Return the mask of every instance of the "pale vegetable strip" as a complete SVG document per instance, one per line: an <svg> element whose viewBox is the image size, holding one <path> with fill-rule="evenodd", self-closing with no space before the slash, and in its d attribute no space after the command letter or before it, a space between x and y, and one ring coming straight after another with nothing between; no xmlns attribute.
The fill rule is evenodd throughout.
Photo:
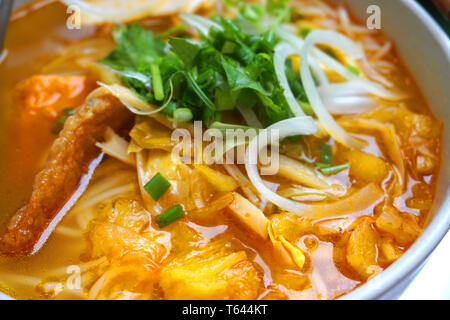
<svg viewBox="0 0 450 320"><path fill-rule="evenodd" d="M309 52L311 47L318 43L326 43L340 49L357 58L361 56L361 52L354 45L352 41L337 33L328 31L314 31L309 34L301 51L301 67L300 69L302 81L307 95L311 105L315 113L324 127L330 135L343 144L349 147L360 149L364 146L364 143L351 136L340 127L331 116L326 109L315 85L309 66L309 59L311 59Z"/></svg>
<svg viewBox="0 0 450 320"><path fill-rule="evenodd" d="M298 161L283 155L279 155L279 166L278 175L279 175L300 184L319 189L328 189L332 186L314 170L305 165Z"/></svg>
<svg viewBox="0 0 450 320"><path fill-rule="evenodd" d="M115 133L112 129L108 127L105 133L105 142L97 142L96 145L101 148L103 152L125 163L130 165L135 166L136 162L133 154L128 154L128 149L129 143L124 139Z"/></svg>
<svg viewBox="0 0 450 320"><path fill-rule="evenodd" d="M227 172L234 178L239 185L242 191L253 204L258 204L260 201L258 195L255 193L254 188L252 184L248 179L239 169L236 165L232 164L225 164L224 167Z"/></svg>
<svg viewBox="0 0 450 320"><path fill-rule="evenodd" d="M231 210L239 220L249 228L259 235L264 239L268 238L267 228L268 224L268 220L262 212L261 210L256 207L248 200L237 193L233 193L234 199L232 203L228 206Z"/></svg>

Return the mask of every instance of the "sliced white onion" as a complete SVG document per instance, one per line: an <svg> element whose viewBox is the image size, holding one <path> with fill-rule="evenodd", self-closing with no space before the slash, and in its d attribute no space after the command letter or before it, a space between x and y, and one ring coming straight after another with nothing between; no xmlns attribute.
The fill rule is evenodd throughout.
<svg viewBox="0 0 450 320"><path fill-rule="evenodd" d="M334 114L349 114L362 113L376 106L376 101L367 95L367 90L362 86L357 83L347 82L335 83L324 86L318 88L319 93L328 111Z"/></svg>
<svg viewBox="0 0 450 320"><path fill-rule="evenodd" d="M360 114L369 110L373 109L376 105L376 101L370 97L364 96L322 96L323 101L327 109L330 113L338 115L341 114Z"/></svg>
<svg viewBox="0 0 450 320"><path fill-rule="evenodd" d="M141 82L145 85L146 88L151 88L151 81L150 77L147 76L142 73L134 71L129 70L127 71L120 71L112 68L107 65L100 63L93 63L98 67L106 69L111 72L115 74L133 79L137 80Z"/></svg>
<svg viewBox="0 0 450 320"><path fill-rule="evenodd" d="M264 127L263 126L252 109L246 106L240 105L238 104L236 108L237 108L243 117L247 124L249 126L253 128L261 129Z"/></svg>
<svg viewBox="0 0 450 320"><path fill-rule="evenodd" d="M363 71L369 78L382 84L386 87L391 88L393 87L393 83L392 83L375 70L369 62L366 57L365 57L360 60L360 65Z"/></svg>
<svg viewBox="0 0 450 320"><path fill-rule="evenodd" d="M328 67L346 79L364 86L368 92L382 98L394 101L403 100L408 96L401 92L396 92L392 90L388 90L380 84L369 81L356 75L345 66L326 53L316 48L311 48L312 55L318 59ZM277 35L281 38L286 41L297 50L299 51L303 48L305 41L299 37L279 27L275 29ZM353 52L344 52L347 54L358 60L364 57L364 54L361 49L354 43L350 45L354 48ZM336 32L330 31L318 31L321 32L331 32L336 36L340 38L344 37L351 42L351 40ZM352 53L356 53L360 53L352 56ZM331 43L326 43L331 45Z"/></svg>
<svg viewBox="0 0 450 320"><path fill-rule="evenodd" d="M144 16L154 8L155 8L165 1L163 0L153 0L141 1L133 6L129 1L118 0L114 1L104 1L66 0L60 0L68 6L74 5L79 7L83 13L100 17L105 21L126 21Z"/></svg>
<svg viewBox="0 0 450 320"><path fill-rule="evenodd" d="M315 85L309 66L309 62L310 56L309 51L315 44L326 43L347 53L354 58L359 58L362 54L362 50L349 39L335 32L317 30L310 33L307 37L301 52L301 65L300 72L302 81L311 106L326 131L338 141L348 147L359 149L364 148L364 143L351 136L343 128L339 126L333 118L328 112L323 103L318 90Z"/></svg>
<svg viewBox="0 0 450 320"><path fill-rule="evenodd" d="M267 181L263 181L263 182L267 187L267 188L273 192L276 192L280 184L275 183ZM261 201L259 205L260 210L264 211L264 210L267 205L268 201L269 200L264 197L261 197Z"/></svg>
<svg viewBox="0 0 450 320"><path fill-rule="evenodd" d="M261 178L258 172L258 168L257 164L259 151L267 145L260 144L262 134L267 134L267 130L279 130L279 139L297 135L311 135L318 131L317 123L313 118L306 116L302 116L281 121L260 132L258 136L251 141L247 149L246 156L246 163L245 165L249 179L260 194L262 198L266 199L271 202L287 211L294 213L301 214L311 209L311 205L304 204L293 201L283 197L277 194L267 187L265 183Z"/></svg>
<svg viewBox="0 0 450 320"><path fill-rule="evenodd" d="M326 75L324 71L316 59L313 58L309 60L309 64L311 68L314 73L319 84L320 85L328 85L329 83L328 77Z"/></svg>
<svg viewBox="0 0 450 320"><path fill-rule="evenodd" d="M324 86L320 86L319 89L320 93L327 96L345 96L366 95L369 93L365 87L359 83L347 82L340 82L338 83L333 83Z"/></svg>
<svg viewBox="0 0 450 320"><path fill-rule="evenodd" d="M285 63L287 58L292 55L297 54L297 51L290 45L286 43L280 43L275 47L274 60L274 66L277 78L284 91L285 98L291 110L295 116L303 116L305 115L302 109L296 99L290 87L285 71Z"/></svg>
<svg viewBox="0 0 450 320"><path fill-rule="evenodd" d="M169 15L184 12L194 12L201 5L205 3L212 5L214 1L210 0L142 0L137 1L123 0L60 0L68 6L77 6L81 11L84 16L82 20L95 23L106 22L126 22L150 16L158 16Z"/></svg>
<svg viewBox="0 0 450 320"><path fill-rule="evenodd" d="M180 15L180 16L186 24L196 29L201 33L206 36L210 33L209 32L210 28L214 27L218 30L223 31L223 27L209 19L194 14L184 13Z"/></svg>
<svg viewBox="0 0 450 320"><path fill-rule="evenodd" d="M141 99L132 91L130 89L118 84L109 85L99 82L100 88L96 89L89 95L87 99L89 99L95 96L99 96L107 94L111 94L120 100L129 110L135 114L140 115L146 116L155 114L161 111L166 108L169 102L171 101L173 92L172 83L171 86L170 95L165 104L158 108L155 108L146 102Z"/></svg>

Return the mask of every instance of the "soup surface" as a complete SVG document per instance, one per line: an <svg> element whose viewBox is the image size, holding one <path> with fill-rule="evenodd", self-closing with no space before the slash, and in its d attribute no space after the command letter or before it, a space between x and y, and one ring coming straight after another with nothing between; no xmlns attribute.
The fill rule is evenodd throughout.
<svg viewBox="0 0 450 320"><path fill-rule="evenodd" d="M384 33L371 31L351 17L346 8L321 1L290 1L291 10L283 11L284 5L272 8L253 4L223 7L207 1L195 11L201 17L223 16L205 37L184 26L179 15L144 17L136 25L123 23L118 27L108 22L83 24L81 30L68 30L66 7L57 1L39 1L13 14L0 64L0 208L1 251L0 260L0 290L17 299L335 299L365 283L391 265L413 244L427 223L439 173L442 122L434 116L409 71L404 67L392 41ZM170 136L177 127L192 130L193 120L204 120L202 129L262 128L293 118L298 124L286 122L279 128L293 127L279 145L279 168L275 175L253 175L248 159L239 163L185 162L186 157L174 157L174 148L181 145ZM41 247L39 242L75 190L84 191ZM348 52L351 44L340 38L333 42L319 31L339 33L363 49L365 57L354 59ZM309 52L294 46L317 42L316 55L310 54L308 71L302 71L302 55ZM293 103L277 72L277 53L284 55L282 72L289 82ZM275 32L274 24L288 23L287 31ZM255 32L253 15L264 21ZM81 179L91 165L92 179ZM157 49L170 39L172 49ZM144 55L144 66L132 59ZM117 109L109 118L106 111L112 106ZM163 75L159 84L154 67ZM308 72L314 86L307 87ZM239 146L232 144L230 151L239 151ZM148 107L164 110L154 114ZM266 191L256 181L262 178ZM208 141L199 144L204 152ZM251 150L252 142L241 144ZM195 26L205 27L204 19ZM307 133L308 125L317 130ZM319 105L313 93L318 91Z"/></svg>

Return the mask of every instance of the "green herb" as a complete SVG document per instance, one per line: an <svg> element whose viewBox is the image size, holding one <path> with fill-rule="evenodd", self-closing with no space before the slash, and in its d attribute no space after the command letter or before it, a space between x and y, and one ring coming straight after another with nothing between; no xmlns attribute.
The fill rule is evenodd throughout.
<svg viewBox="0 0 450 320"><path fill-rule="evenodd" d="M199 85L194 78L192 71L188 71L186 77L188 81L188 83L191 88L203 102L208 108L213 110L215 109L215 105L203 91L200 87Z"/></svg>
<svg viewBox="0 0 450 320"><path fill-rule="evenodd" d="M177 204L177 205L168 210L156 218L156 221L159 227L162 228L184 217L185 213L183 209L180 204Z"/></svg>
<svg viewBox="0 0 450 320"><path fill-rule="evenodd" d="M296 136L291 136L287 138L288 141L293 143L300 142L302 137L301 135L294 135Z"/></svg>
<svg viewBox="0 0 450 320"><path fill-rule="evenodd" d="M314 115L314 111L311 105L307 102L299 101L300 106L305 113L305 114L310 116Z"/></svg>
<svg viewBox="0 0 450 320"><path fill-rule="evenodd" d="M144 84L137 84L138 80L126 78L125 79L137 92L152 102L162 101L164 98L164 91L162 81L160 66L166 54L167 44L160 38L155 38L152 32L144 30L140 25L135 24L130 26L118 26L114 29L113 36L117 44L116 48L105 58L99 61L114 69L121 71L132 71L140 73L151 78L153 93L146 89Z"/></svg>
<svg viewBox="0 0 450 320"><path fill-rule="evenodd" d="M157 173L144 187L145 191L156 201L169 189L171 185L169 181L168 180L164 178L164 176L159 173Z"/></svg>
<svg viewBox="0 0 450 320"><path fill-rule="evenodd" d="M356 67L352 65L348 64L346 67L347 69L353 73L358 76L360 75L360 70Z"/></svg>
<svg viewBox="0 0 450 320"><path fill-rule="evenodd" d="M326 48L325 47L324 52L333 58L336 59L338 58L334 50L330 48Z"/></svg>
<svg viewBox="0 0 450 320"><path fill-rule="evenodd" d="M189 29L184 25L178 25L163 32L158 35L158 38L163 39L170 36L177 34L181 34L186 32Z"/></svg>
<svg viewBox="0 0 450 320"><path fill-rule="evenodd" d="M349 163L344 164L330 167L322 168L319 169L321 172L327 175L335 174L340 172L348 168L349 167Z"/></svg>
<svg viewBox="0 0 450 320"><path fill-rule="evenodd" d="M314 163L314 166L318 169L329 168L330 166L330 164L328 164L317 162L319 163Z"/></svg>
<svg viewBox="0 0 450 320"><path fill-rule="evenodd" d="M281 86L277 79L274 69L274 48L280 40L275 34L275 27L281 23L291 21L293 11L288 5L288 0L268 0L266 6L259 4L246 4L242 1L227 0L227 4L239 9L239 16L235 19L226 19L219 16L211 19L221 28L211 28L208 35L203 35L197 40L173 37L169 39L169 43L165 43L162 39L173 33L184 30L176 27L168 32L155 37L152 32L147 31L138 25L118 26L113 33L117 46L108 56L100 61L112 68L121 71L131 71L141 73L147 81L140 80L126 76L122 77L123 82L142 99L158 107L168 102L163 100L171 95L172 100L161 113L173 118L177 109L189 109L192 115L191 120L202 120L208 126L215 122L222 121L222 111L228 111L241 116L235 106L244 105L253 109L259 120L266 126L293 116ZM292 63L286 62L286 71L289 83L295 96L302 106L308 107L308 101L298 72L293 70ZM273 21L273 25L268 27L258 25L264 18ZM258 32L243 32L242 25L256 28ZM187 112L179 113L186 116Z"/></svg>
<svg viewBox="0 0 450 320"><path fill-rule="evenodd" d="M176 109L173 113L173 117L175 122L179 123L191 121L193 117L192 111L188 108L179 108L181 109Z"/></svg>
<svg viewBox="0 0 450 320"><path fill-rule="evenodd" d="M260 131L258 129L247 126L239 125L224 123L217 121L216 121L212 123L209 128L213 129L217 129L221 131L221 132L225 134L227 129L234 130L241 129L245 131L251 129L256 130L256 132Z"/></svg>
<svg viewBox="0 0 450 320"><path fill-rule="evenodd" d="M63 128L65 123L69 116L73 115L75 112L76 111L72 108L66 108L61 111L61 113L62 115L57 119L51 129L52 134L56 135L60 134L59 133Z"/></svg>
<svg viewBox="0 0 450 320"><path fill-rule="evenodd" d="M162 110L161 113L165 114L171 117L173 117L173 114L174 112L177 108L177 104L174 102L170 102L167 106L167 107Z"/></svg>
<svg viewBox="0 0 450 320"><path fill-rule="evenodd" d="M168 41L171 46L171 50L184 62L185 66L189 67L196 57L201 49L198 44L193 43L189 40L181 38L172 38Z"/></svg>
<svg viewBox="0 0 450 320"><path fill-rule="evenodd" d="M333 163L333 159L332 148L330 145L326 144L322 144L320 148L320 163L328 165L332 165Z"/></svg>
<svg viewBox="0 0 450 320"><path fill-rule="evenodd" d="M303 38L306 38L311 31L312 30L308 28L305 28L301 29L300 33Z"/></svg>

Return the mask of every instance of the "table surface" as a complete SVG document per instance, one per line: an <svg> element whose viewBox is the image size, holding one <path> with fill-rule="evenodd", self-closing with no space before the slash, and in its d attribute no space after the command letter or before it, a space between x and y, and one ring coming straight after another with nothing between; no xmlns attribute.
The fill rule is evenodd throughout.
<svg viewBox="0 0 450 320"><path fill-rule="evenodd" d="M424 267L415 278L399 298L401 300L450 300L450 231L431 255Z"/></svg>
<svg viewBox="0 0 450 320"><path fill-rule="evenodd" d="M444 18L437 8L434 6L431 0L418 0L418 1L433 17L442 27L446 32L450 37L450 21Z"/></svg>

